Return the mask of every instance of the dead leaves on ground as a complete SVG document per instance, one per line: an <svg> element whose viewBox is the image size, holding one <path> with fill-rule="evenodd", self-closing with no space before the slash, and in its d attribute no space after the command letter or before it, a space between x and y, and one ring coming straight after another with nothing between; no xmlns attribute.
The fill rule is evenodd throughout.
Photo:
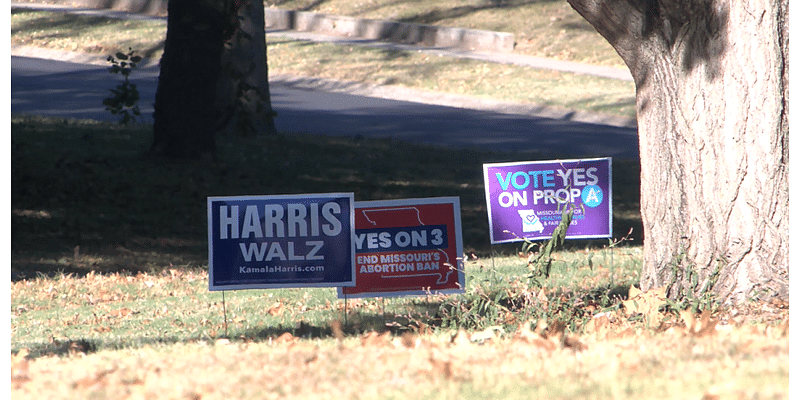
<svg viewBox="0 0 800 400"><path fill-rule="evenodd" d="M331 358L340 357L347 360L348 365L374 365L378 374L380 370L404 371L409 379L442 380L465 380L473 367L487 367L498 362L497 353L513 352L523 349L526 354L537 353L548 355L561 351L571 353L589 349L577 336L568 335L563 324L553 324L528 322L519 325L515 332L505 332L501 327L492 327L482 331L468 332L462 329L449 334L420 334L409 331L396 335L389 331L380 332L370 331L355 337L344 335L340 321L333 321L329 324L338 345L332 347L309 341L285 331L268 342L277 349L285 348L292 362L305 367L311 364L330 362ZM330 353L334 347L339 354L334 356ZM231 344L228 340L217 344Z"/></svg>
<svg viewBox="0 0 800 400"><path fill-rule="evenodd" d="M279 300L275 302L267 309L267 313L272 316L282 316L285 310L285 307L282 301L280 300Z"/></svg>
<svg viewBox="0 0 800 400"><path fill-rule="evenodd" d="M634 313L639 313L645 315L650 322L658 321L661 315L660 309L666 305L666 287L654 289L644 292L633 286L630 286L628 298L622 302L626 315L630 316Z"/></svg>
<svg viewBox="0 0 800 400"><path fill-rule="evenodd" d="M697 337L703 337L715 334L720 321L712 316L710 311L706 310L698 314L688 310L681 311L676 314L669 310L665 287L654 289L644 292L631 285L627 301L623 299L621 309L616 312L612 311L595 314L585 327L586 333L602 338L611 339L637 333L643 331L643 326L632 321L633 317L641 315L645 322L644 326L657 332L666 332Z"/></svg>
<svg viewBox="0 0 800 400"><path fill-rule="evenodd" d="M28 357L28 353L27 349L21 349L16 355L12 354L10 363L11 371L11 382L13 386L18 387L31 380L29 373L30 360Z"/></svg>
<svg viewBox="0 0 800 400"><path fill-rule="evenodd" d="M327 367L335 370L320 378L320 388L335 384L335 380L347 378L360 384L362 380L374 383L370 374L386 379L387 385L403 386L431 382L475 382L512 359L518 363L511 370L513 374L527 377L546 372L544 367L536 369L530 365L565 362L577 359L617 359L623 373L636 366L639 359L623 360L623 352L641 348L647 343L671 349L675 353L700 358L715 354L739 353L771 356L784 350L782 339L788 332L788 319L784 326L742 328L743 323L731 324L718 314L684 312L677 314L666 312L664 290L642 292L632 288L628 298L618 310L596 313L586 326L587 335L573 335L560 321L528 321L514 325L496 326L473 332L463 330L447 333L422 327L400 334L370 331L357 336L345 335L342 324L335 321L329 324L335 345L304 339L304 327L278 335L263 343L222 339L207 343L217 352L211 359L216 361L227 360L228 351L245 361L261 362L260 356L268 361L247 373L265 372L266 376L284 376L289 382L292 376L322 373ZM77 393L83 394L120 385L148 389L158 385L158 374L122 372L126 369L105 365L70 378L66 384ZM40 369L31 368L39 359L30 359L23 350L11 357L11 381L13 387L31 390L45 377ZM135 318L137 311L114 301L96 301L95 318L105 326ZM111 278L140 283L143 288L165 288L175 276L143 276ZM292 311L295 302L271 298L264 312L275 317ZM51 286L38 291L38 296L61 298L70 288L55 280ZM76 341L64 353L79 359L93 357L92 350L83 350ZM99 278L91 275L83 278L62 278L89 288L96 286ZM556 302L544 290L532 294L543 308ZM765 304L770 312L787 311L779 304ZM176 376L185 372L165 362L160 368L173 369ZM297 390L293 383L281 383L280 390ZM257 349L257 357L245 355L247 349ZM643 319L662 325L646 328ZM358 371L337 369L337 365L345 365ZM322 307L331 309L336 307L327 301ZM232 318L235 323L244 320L241 315ZM197 387L197 394L210 393ZM19 312L36 307L25 305ZM203 319L199 324L208 325L210 321ZM114 289L109 287L106 292L111 296Z"/></svg>
<svg viewBox="0 0 800 400"><path fill-rule="evenodd" d="M193 393L202 398L219 396L223 381L248 377L238 382L260 382L247 387L274 394L291 393L294 398L312 398L321 393L344 393L344 397L360 398L363 388L378 390L426 387L466 383L472 385L499 374L527 379L554 379L564 373L585 377L589 370L604 381L649 372L647 364L654 357L660 357L667 364L677 357L689 357L683 363L709 364L712 368L727 368L732 363L714 364L715 355L721 354L738 359L754 359L753 355L764 355L775 358L788 348L788 343L778 330L758 330L740 327L733 331L722 330L715 335L705 333L719 326L711 315L684 312L671 330L657 334L639 331L609 339L598 340L591 335L579 336L571 335L560 322L534 321L519 324L512 333L495 326L476 332L461 331L423 335L412 332L400 334L370 331L357 336L344 335L339 321L330 322L335 341L306 340L286 332L266 342L241 342L221 339L174 353L164 354L160 362L157 355L125 359L124 355L111 359L79 354L71 358L43 357L46 367L34 366L40 359L29 359L25 350L11 356L11 380L13 389L33 394L53 368L51 362L57 362L65 368L84 359L92 358L91 368L60 376L70 393L78 397L90 394L102 395L118 391L144 394L144 398L175 382L195 382ZM613 323L619 324L625 317L620 311ZM565 372L575 367L577 372ZM299 375L307 378L298 382Z"/></svg>

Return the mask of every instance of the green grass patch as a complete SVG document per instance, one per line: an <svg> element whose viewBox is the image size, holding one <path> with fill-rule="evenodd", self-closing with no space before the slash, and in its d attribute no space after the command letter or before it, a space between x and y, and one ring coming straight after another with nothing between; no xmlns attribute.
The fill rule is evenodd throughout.
<svg viewBox="0 0 800 400"><path fill-rule="evenodd" d="M774 322L750 321L737 316L701 334L673 319L665 326L649 326L639 318L626 318L613 294L610 265L598 262L589 268L586 252L560 252L545 294L525 286L524 259L508 257L467 261L467 293L462 295L350 300L346 307L329 288L249 290L222 293L207 291L207 276L202 269L181 267L156 273L60 275L11 282L11 393L14 398L104 398L124 396L151 398L338 398L367 399L390 398L528 398L532 395L556 399L588 398L647 399L722 398L787 398L789 383L788 310L762 314ZM636 262L639 248L615 249L614 282L622 285L638 279ZM437 325L445 311L461 307L466 316L459 325ZM614 319L610 327L596 323L593 331L569 327L569 321ZM604 308L593 294L611 296ZM592 256L595 262L604 258L601 249ZM753 308L765 311L771 307L761 303Z"/></svg>
<svg viewBox="0 0 800 400"><path fill-rule="evenodd" d="M568 109L582 110L635 119L634 86L632 82L511 65L434 55L427 53L377 49L373 48L322 43L312 43L283 39L270 41L269 54L270 73L310 76L372 84L383 84L492 99L513 103L533 104Z"/></svg>
<svg viewBox="0 0 800 400"><path fill-rule="evenodd" d="M98 53L102 55L109 55L132 48L136 49L138 54L144 57L158 59L163 52L164 41L166 36L166 22L158 20L126 20L103 17L55 12L37 11L22 9L12 9L11 14L12 25L11 29L12 45L22 45L88 53Z"/></svg>
<svg viewBox="0 0 800 400"><path fill-rule="evenodd" d="M208 291L208 273L200 267L176 266L159 272L66 274L44 275L13 282L11 291L12 327L11 348L15 352L26 348L32 356L65 355L75 351L92 352L168 344L215 340L224 337L242 341L270 341L286 333L302 338L329 338L336 335L332 323L338 323L345 334L358 336L367 332L418 333L448 332L462 329L476 331L494 327L501 335L510 335L525 321L561 321L570 333L580 333L593 314L604 309L617 309L629 286L637 283L641 257L639 247L617 249L617 262L596 262L592 268L587 263L588 252L564 252L555 263L553 278L545 286L544 292L527 284L526 259L512 256L468 260L465 265L466 285L464 294L447 296L437 295L397 298L337 299L335 288L316 288L245 290L221 293ZM597 260L610 249L591 250Z"/></svg>
<svg viewBox="0 0 800 400"><path fill-rule="evenodd" d="M220 138L219 153L203 159L172 161L150 155L151 127L146 125L123 126L89 121L26 116L12 118L12 307L14 311L12 347L29 349L36 354L68 352L71 346L110 349L228 337L262 341L288 331L298 337L323 337L332 335L331 321L346 321L348 333L383 330L424 332L430 329L503 327L507 332L526 319L560 319L577 332L597 307L612 307L628 286L637 282L640 256L636 247L612 250L602 241L574 241L570 251L558 254L545 293L527 283L526 255L518 255L519 245L488 246L488 228L482 179L482 163L513 160L521 155L423 146L391 140L377 140L297 134L241 138ZM265 291L240 291L228 295L225 310L220 293L207 291L207 196L320 193L354 191L356 200L457 196L461 199L462 231L468 260L466 294L452 297L434 295L400 300L352 300L346 304L336 299L335 290L292 289ZM613 183L623 204L635 205L638 197L637 180L618 173L621 181ZM642 224L637 218L627 219L637 208L622 209L616 227L622 231L624 223ZM542 297L558 299L543 308Z"/></svg>

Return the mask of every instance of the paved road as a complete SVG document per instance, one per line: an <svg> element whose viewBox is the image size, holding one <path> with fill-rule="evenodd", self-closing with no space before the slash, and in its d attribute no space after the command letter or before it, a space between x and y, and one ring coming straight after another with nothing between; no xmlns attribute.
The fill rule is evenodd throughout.
<svg viewBox="0 0 800 400"><path fill-rule="evenodd" d="M278 113L277 128L282 131L348 136L361 135L365 137L391 138L442 146L528 152L543 156L570 158L605 156L629 159L638 159L637 129L546 118L533 115L519 115L350 94L338 89L334 91L323 90L325 85L299 85L289 79L271 83L272 106ZM102 99L108 96L108 89L120 83L121 77L110 74L101 66L27 57L11 56L12 114L35 114L114 121L118 118L103 110ZM152 67L137 70L131 78L137 84L141 95L140 105L148 123L152 120L152 104L157 84L158 68Z"/></svg>
<svg viewBox="0 0 800 400"><path fill-rule="evenodd" d="M310 32L305 32L293 30L281 30L267 29L267 37L280 38L289 38L295 40L314 42L324 42L352 46L365 46L396 50L416 51L436 55L459 58L466 58L495 63L511 64L535 68L598 76L606 78L633 81L632 77L627 69L586 64L532 56L515 53L491 53L435 47L427 47L419 44L411 45L360 39L355 31L352 35L338 36L333 36ZM48 4L11 2L11 9L45 10L53 12L60 12L84 15L104 16L110 18L166 21L166 17L103 9L79 8L69 4Z"/></svg>

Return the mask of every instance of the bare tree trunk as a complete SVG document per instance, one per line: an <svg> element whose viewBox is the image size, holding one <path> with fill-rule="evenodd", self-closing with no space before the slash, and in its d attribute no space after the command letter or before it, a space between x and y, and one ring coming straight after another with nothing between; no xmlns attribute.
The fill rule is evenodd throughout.
<svg viewBox="0 0 800 400"><path fill-rule="evenodd" d="M253 3L242 0L170 0L168 4L168 29L155 103L153 152L171 157L193 157L215 151L215 136L226 131L239 131L265 133L275 133L267 79L263 1Z"/></svg>
<svg viewBox="0 0 800 400"><path fill-rule="evenodd" d="M645 233L644 263L640 285L645 289L666 286L671 297L715 293L721 300L736 302L753 297L779 296L788 300L788 157L788 0L757 0L740 3L724 1L606 0L568 0L615 48L631 70L636 83L641 162L641 209Z"/></svg>
<svg viewBox="0 0 800 400"><path fill-rule="evenodd" d="M222 17L224 9L222 4L211 0L170 0L168 4L168 26L164 52L161 60L159 80L154 107L154 130L153 152L171 157L192 157L214 151L214 134L221 116L214 107L217 84L221 69L220 57L225 39L225 22Z"/></svg>
<svg viewBox="0 0 800 400"><path fill-rule="evenodd" d="M223 129L224 133L255 134L275 134L274 115L269 94L267 55L265 32L264 0L233 0L235 16L238 21L238 29L225 45L226 49L222 56L223 77L220 81L218 100L220 107L230 113L230 117Z"/></svg>

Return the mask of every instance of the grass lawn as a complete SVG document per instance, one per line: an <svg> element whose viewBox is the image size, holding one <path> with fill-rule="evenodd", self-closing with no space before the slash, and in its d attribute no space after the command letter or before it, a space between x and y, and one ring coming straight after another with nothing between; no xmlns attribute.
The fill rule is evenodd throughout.
<svg viewBox="0 0 800 400"><path fill-rule="evenodd" d="M385 19L413 23L457 27L513 33L516 39L515 52L534 56L624 68L622 60L609 44L576 12L564 1L538 0L449 0L433 2L418 1L373 0L361 1L335 0L317 1L313 0L266 0L265 5L277 8L374 19Z"/></svg>
<svg viewBox="0 0 800 400"><path fill-rule="evenodd" d="M631 298L629 288L637 283L642 249L634 242L612 250L601 242L579 243L556 255L551 276L540 289L528 281L526 263L512 244L489 253L480 164L511 159L514 154L450 151L383 140L358 140L289 134L267 137L223 140L218 158L175 162L148 155L150 128L33 117L12 118L12 172L11 386L13 398L341 398L530 398L532 393L545 398L786 398L788 394L788 305L756 303L716 310L713 315L679 312L652 293ZM354 191L358 200L459 195L461 199L464 241L470 255L466 268L465 294L384 299L337 300L333 289L252 290L223 293L207 291L205 197L215 195L327 192ZM638 224L636 178L616 176L615 195L620 197L616 228Z"/></svg>
<svg viewBox="0 0 800 400"><path fill-rule="evenodd" d="M11 184L10 381L12 398L199 398L503 399L789 399L789 304L755 302L698 313L674 308L654 291L637 295L642 248L638 164L614 160L614 175L614 237L620 239L633 227L632 239L612 249L607 241L572 241L556 254L551 275L540 288L531 282L519 244L490 247L481 169L482 163L520 160L516 154L442 149L386 140L363 140L283 133L271 137L221 138L217 157L173 162L149 154L151 126L124 127L99 122L13 116L11 123ZM466 281L464 294L339 301L333 289L244 290L224 293L208 291L206 197L220 195L319 193L354 192L356 200L457 196L461 199ZM341 78L342 73L357 80L588 109L629 116L633 106L633 87L571 75L514 69L484 63L431 59L416 53L387 54L365 49L278 41L269 48L272 72ZM282 8L515 32L520 53L617 66L619 60L564 2L463 0L435 2L277 0L267 3ZM23 11L12 14L12 43L105 54L132 47L154 58L160 53L164 25Z"/></svg>

